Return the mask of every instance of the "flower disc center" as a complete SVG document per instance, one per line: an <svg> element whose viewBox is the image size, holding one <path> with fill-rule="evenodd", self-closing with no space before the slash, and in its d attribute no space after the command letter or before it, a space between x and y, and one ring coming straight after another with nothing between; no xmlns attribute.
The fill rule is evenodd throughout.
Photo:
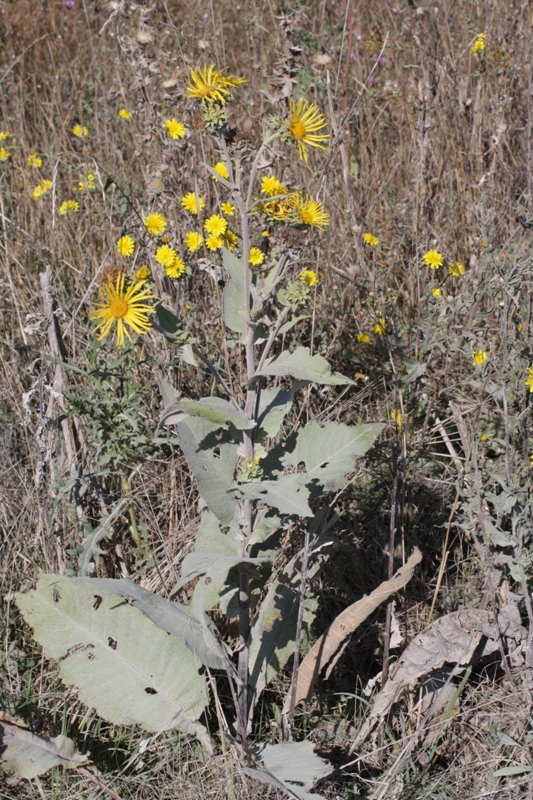
<svg viewBox="0 0 533 800"><path fill-rule="evenodd" d="M290 131L292 135L296 140L301 141L305 139L306 133L306 128L304 124L299 120L294 120L290 127Z"/></svg>
<svg viewBox="0 0 533 800"><path fill-rule="evenodd" d="M109 306L109 310L112 316L116 319L121 319L125 317L128 312L129 306L128 302L124 299L119 297L112 301Z"/></svg>

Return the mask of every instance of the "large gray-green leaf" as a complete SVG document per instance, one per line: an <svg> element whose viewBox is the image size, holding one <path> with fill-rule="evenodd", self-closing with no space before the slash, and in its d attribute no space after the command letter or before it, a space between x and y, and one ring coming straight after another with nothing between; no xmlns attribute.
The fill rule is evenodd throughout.
<svg viewBox="0 0 533 800"><path fill-rule="evenodd" d="M210 553L217 553L225 555L238 556L238 550L237 531L231 528L227 534L222 533L217 517L211 512L205 510L202 514L195 544L195 552Z"/></svg>
<svg viewBox="0 0 533 800"><path fill-rule="evenodd" d="M224 322L228 329L242 335L246 332L245 313L244 265L242 261L233 254L226 248L222 248L223 262L224 266L228 273L229 279L224 288L222 304L222 310Z"/></svg>
<svg viewBox="0 0 533 800"><path fill-rule="evenodd" d="M206 397L199 400L183 399L178 403L179 408L189 414L201 416L226 428L230 422L239 430L248 430L254 428L256 423L248 418L244 411L236 408L229 402L222 398L214 397Z"/></svg>
<svg viewBox="0 0 533 800"><path fill-rule="evenodd" d="M201 449L200 443L194 432L195 423L208 421L200 419L184 419L176 425L176 431L180 444L188 463L198 482L198 489L201 496L223 524L231 525L237 523L240 517L240 506L235 496L231 491L232 485L214 462L213 457L206 451Z"/></svg>
<svg viewBox="0 0 533 800"><path fill-rule="evenodd" d="M238 556L230 556L214 553L195 553L187 554L183 564L180 585L183 585L196 577L200 578L195 587L189 607L190 613L197 617L218 604L220 597L220 592L226 581L230 570L237 566L244 565L250 570L254 570L260 567L271 563L271 558L246 558Z"/></svg>
<svg viewBox="0 0 533 800"><path fill-rule="evenodd" d="M307 475L304 482L308 485L312 482L316 484L315 492L330 491L342 488L347 474L354 471L356 460L367 452L373 444L383 428L382 424L376 423L354 426L348 426L340 423L330 422L321 427L317 422L311 422L298 432L295 449L285 455L284 464L296 466L303 461L306 465Z"/></svg>
<svg viewBox="0 0 533 800"><path fill-rule="evenodd" d="M273 438L279 431L285 416L290 410L292 403L292 395L291 391L280 389L268 388L261 391L258 418L259 432L260 438L268 437Z"/></svg>
<svg viewBox="0 0 533 800"><path fill-rule="evenodd" d="M312 793L308 791L318 780L322 779L332 772L333 766L315 754L311 742L305 740L301 742L286 742L275 745L263 745L253 749L252 753L258 760L262 768L257 769L245 768L245 773L256 779L273 785L283 790L292 798L296 800L326 800L322 795Z"/></svg>
<svg viewBox="0 0 533 800"><path fill-rule="evenodd" d="M242 499L254 499L264 503L284 514L312 517L313 513L308 504L309 490L305 485L308 476L304 473L281 476L276 480L271 480L239 484L238 489Z"/></svg>
<svg viewBox="0 0 533 800"><path fill-rule="evenodd" d="M254 705L258 700L264 688L287 663L294 652L298 613L300 602L300 592L301 576L300 571L302 552L293 557L270 586L251 629L249 640L249 663L250 685L255 688ZM305 600L303 618L303 632L307 633L315 617L317 602L312 596ZM313 563L308 572L308 579L313 578L320 568L323 558Z"/></svg>
<svg viewBox="0 0 533 800"><path fill-rule="evenodd" d="M299 347L292 353L285 352L268 360L262 370L253 377L264 376L291 376L296 379L327 385L343 385L350 384L355 385L353 381L337 372L332 372L329 363L321 355L311 355L310 350L304 347Z"/></svg>
<svg viewBox="0 0 533 800"><path fill-rule="evenodd" d="M87 578L74 579L74 583L82 585L93 591L93 596L117 596L129 598L133 606L137 608L160 629L183 639L186 645L203 664L212 668L223 668L225 664L221 649L216 637L210 628L207 620L197 619L191 615L185 606L162 598L125 579Z"/></svg>
<svg viewBox="0 0 533 800"><path fill-rule="evenodd" d="M81 701L95 709L103 718L120 725L139 724L144 730L155 732L176 728L199 738L206 750L211 751L212 746L205 730L197 721L208 703L205 679L198 672L199 662L181 639L167 634L125 600L114 597L97 598L90 588L63 576L45 575L39 579L36 589L15 597L26 623L34 629L36 639L43 647L48 658L58 659L62 679L68 686L77 686Z"/></svg>
<svg viewBox="0 0 533 800"><path fill-rule="evenodd" d="M285 782L301 782L308 791L317 781L326 777L333 769L332 765L314 753L314 744L307 740L299 742L287 742L274 745L268 744L260 746L254 752L254 756L258 758L267 769Z"/></svg>
<svg viewBox="0 0 533 800"><path fill-rule="evenodd" d="M89 757L78 752L73 741L65 736L60 735L52 739L35 735L27 729L4 721L0 721L0 759L4 768L26 779L31 779L44 773L52 767L61 766L71 768L85 762Z"/></svg>

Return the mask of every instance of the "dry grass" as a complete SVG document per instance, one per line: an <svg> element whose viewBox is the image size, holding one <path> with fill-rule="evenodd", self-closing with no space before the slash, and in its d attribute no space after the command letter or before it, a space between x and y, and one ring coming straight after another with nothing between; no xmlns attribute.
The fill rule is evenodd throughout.
<svg viewBox="0 0 533 800"><path fill-rule="evenodd" d="M63 692L54 666L45 662L22 625L11 599L13 591L29 586L39 570L70 569L82 539L124 491L130 494L138 538L128 517L117 522L99 570L110 577L128 574L167 596L196 531L196 494L182 456L170 441L152 441L159 414L158 374L193 396L209 389L210 377L178 361L175 347L148 336L130 377L134 393L124 401L124 386L108 376L111 389L95 410L93 377L50 364L50 354L86 372L91 358L101 367L114 356L111 348L91 352L93 337L88 318L99 274L113 262L114 243L124 228L136 226L135 210L155 206L180 230L184 225L176 199L195 188L211 199L218 188L200 167L214 159L209 138L197 130L183 152L168 146L161 135L160 118L173 110L189 66L213 62L249 79L232 110L235 127L257 141L271 101L290 85L324 109L334 134L325 165L314 154L306 171L285 152L282 180L304 185L326 204L332 223L305 255L322 276L309 320L295 335L359 383L342 397L329 391L308 393L295 412L307 418L390 421L390 411L401 409L405 425L398 431L392 422L357 482L339 500L338 549L314 587L321 597L317 634L348 604L377 586L393 550L396 565L416 543L425 555L423 571L410 585L397 610L407 640L427 624L442 558L447 558L434 614L502 599L486 585L486 572L495 565L518 594L529 585L531 546L527 532L516 550L499 547L487 535L485 491L504 486L520 495L524 530L531 530L529 408L525 368L532 363L531 266L531 57L533 38L528 9L519 3L457 0L417 7L406 0L359 3L324 0L296 3L128 2L111 18L115 4L77 0L69 11L61 3L0 2L0 129L14 133L13 159L0 165L1 373L0 587L4 612L1 699L4 707L50 735L66 731L91 752L105 783L123 798L225 797L274 797L274 790L250 785L233 762L202 765L190 746L169 736L140 754L141 735L109 727ZM417 722L408 697L391 721L390 739L379 768L365 757L348 758L349 743L367 710L360 698L363 687L382 668L385 612L370 620L297 722L338 765L338 772L320 789L329 798L532 798L527 776L494 778L497 767L531 762L531 749L504 746L496 734L501 730L524 744L531 719L523 709L531 700L521 667L481 664L444 729L432 768L406 746ZM213 309L222 287L201 269L177 288L156 274L156 288L225 371L235 361ZM93 798L101 796L86 776L51 774L33 784L7 783L0 797ZM102 419L118 419L126 400L139 426L140 441L131 445L129 428L119 431L111 470L101 464ZM45 328L27 328L27 316L43 313L42 276L50 265L60 334L55 353ZM97 190L80 196L81 211L63 219L56 208L88 170L95 171ZM260 732L275 739L283 676L265 695ZM466 266L463 279L426 269L421 256L431 248ZM53 203L33 201L32 190L41 177L54 177L58 191ZM71 414L57 430L46 418L57 419L61 405L49 388L62 380ZM24 164L30 149L45 157L40 176ZM522 584L501 559L502 553L526 566ZM483 371L474 369L470 353L480 347L490 354ZM487 34L483 60L469 52L478 33ZM90 127L89 145L70 134L76 122ZM415 363L425 363L425 372L410 383L403 380ZM365 246L361 234L368 231L379 237L379 247ZM372 333L381 314L387 323L387 337ZM117 116L123 106L134 112L130 121ZM369 333L369 344L356 341L357 333ZM507 404L497 388L511 391ZM498 522L509 531L511 515Z"/></svg>

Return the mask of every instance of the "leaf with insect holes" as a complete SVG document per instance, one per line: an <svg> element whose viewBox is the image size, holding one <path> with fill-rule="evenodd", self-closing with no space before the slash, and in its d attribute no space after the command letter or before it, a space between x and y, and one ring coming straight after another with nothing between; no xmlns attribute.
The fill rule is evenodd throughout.
<svg viewBox="0 0 533 800"><path fill-rule="evenodd" d="M36 589L16 594L16 602L27 624L33 628L36 641L43 647L47 657L57 660L63 682L78 689L80 700L97 711L100 716L117 725L139 724L145 731L156 732L178 728L183 732L197 737L208 753L213 751L206 731L197 721L207 705L206 679L198 673L199 661L181 639L167 634L124 599L111 596L96 597L90 585L80 584L64 576L44 575L39 580Z"/></svg>
<svg viewBox="0 0 533 800"><path fill-rule="evenodd" d="M190 613L198 617L218 604L221 590L228 578L230 571L234 568L240 566L246 567L248 572L254 571L261 567L270 565L272 558L246 558L239 556L233 556L216 553L195 553L187 554L184 560L182 568L182 574L178 585L182 587L192 579L199 578L194 590L189 606Z"/></svg>
<svg viewBox="0 0 533 800"><path fill-rule="evenodd" d="M158 628L182 639L194 655L205 665L212 668L223 668L224 662L220 645L210 626L211 622L199 616L195 618L185 606L162 598L126 579L88 578L73 578L73 582L87 587L97 596L114 596L128 598L132 605L152 621Z"/></svg>
<svg viewBox="0 0 533 800"><path fill-rule="evenodd" d="M283 514L312 517L313 513L308 504L309 490L305 485L308 476L304 473L282 476L275 480L267 480L259 482L252 482L238 485L238 491L243 499L252 499L262 502Z"/></svg>
<svg viewBox="0 0 533 800"><path fill-rule="evenodd" d="M344 485L346 475L354 471L356 460L362 456L371 448L384 426L379 423L349 426L340 423L330 422L322 426L315 422L311 422L299 431L296 440L296 445L291 452L287 452L283 460L285 466L296 466L302 462L306 465L307 474L301 475L302 481L311 488L313 496L317 496L326 491L340 490Z"/></svg>

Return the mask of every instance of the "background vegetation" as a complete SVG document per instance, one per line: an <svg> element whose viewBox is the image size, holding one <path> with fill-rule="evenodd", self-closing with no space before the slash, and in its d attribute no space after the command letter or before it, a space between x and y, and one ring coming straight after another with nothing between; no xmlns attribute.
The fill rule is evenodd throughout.
<svg viewBox="0 0 533 800"><path fill-rule="evenodd" d="M137 363L124 378L113 347L97 348L89 320L99 272L115 259L115 242L132 220L140 201L177 216L182 189L195 190L201 163L217 160L201 131L193 131L184 152L167 146L160 125L182 93L189 67L213 63L247 79L230 111L241 139L260 140L262 120L290 96L309 98L325 112L332 136L325 165L313 154L307 169L288 157L282 180L311 187L331 215L331 225L316 238L302 266L320 273L310 319L290 334L358 383L353 389L308 391L293 413L300 420L385 421L389 425L359 473L339 498L335 553L313 588L319 598L317 637L342 609L372 589L418 545L425 560L394 609L381 609L367 623L299 716L299 726L339 768L320 789L327 797L530 797L531 663L502 654L476 664L451 714L444 718L436 747L408 746L421 724L418 690L405 695L375 751L348 752L369 707L368 682L432 620L459 608L498 608L516 597L531 642L531 418L528 370L532 363L531 264L531 168L532 20L526 3L456 1L417 5L406 0L272 2L36 2L0 2L0 129L14 134L4 144L11 157L0 165L1 361L2 437L0 503L2 612L1 707L45 735L70 734L90 754L103 782L122 798L227 797L227 779L217 762L204 765L194 747L169 734L147 744L140 733L107 725L62 688L55 665L44 660L12 602L13 591L30 587L39 571L75 572L81 547L116 500L127 499L102 545L99 574L129 577L167 597L197 529L197 494L181 453L157 426L160 410L158 374L192 397L210 392L210 375L177 359L177 348L154 335L144 338ZM233 359L214 309L221 278L206 259L178 285L153 272L156 288L223 370ZM101 791L86 774L56 772L29 783L5 777L1 797L94 798ZM260 733L277 742L282 684L266 691ZM236 797L275 797L274 790L254 786L229 762ZM34 201L34 186L53 177L62 194ZM442 268L431 271L422 258L432 248L445 256ZM51 333L44 320L53 286L56 323ZM74 197L80 211L60 217L57 204ZM208 175L197 187L208 197L218 190ZM42 155L41 169L26 166L30 150ZM88 139L72 137L75 124L88 125ZM484 51L471 52L479 33L486 36ZM376 247L363 241L365 231L380 239ZM94 191L87 189L89 170L96 176ZM396 619L400 634L389 649ZM460 261L464 275L449 272Z"/></svg>

